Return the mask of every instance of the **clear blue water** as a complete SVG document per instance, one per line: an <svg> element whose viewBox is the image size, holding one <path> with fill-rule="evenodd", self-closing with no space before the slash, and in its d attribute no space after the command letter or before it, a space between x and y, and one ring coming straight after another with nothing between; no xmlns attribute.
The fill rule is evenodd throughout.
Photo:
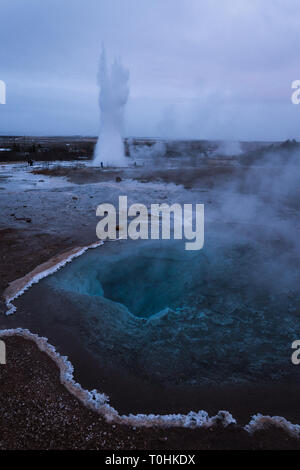
<svg viewBox="0 0 300 470"><path fill-rule="evenodd" d="M181 242L112 242L103 247L90 251L39 284L57 299L63 298L62 309L57 301L54 313L57 323L64 322L81 340L88 351L101 361L108 360L121 363L139 376L161 383L186 384L254 383L279 379L291 372L291 344L300 330L300 301L298 293L280 282L275 286L276 258L274 263L274 247L264 248L263 257L259 249L241 237L238 244L220 242L220 238L210 238L203 251L196 252L186 252ZM297 269L291 271L294 282L298 275ZM51 316L50 306L47 315Z"/></svg>

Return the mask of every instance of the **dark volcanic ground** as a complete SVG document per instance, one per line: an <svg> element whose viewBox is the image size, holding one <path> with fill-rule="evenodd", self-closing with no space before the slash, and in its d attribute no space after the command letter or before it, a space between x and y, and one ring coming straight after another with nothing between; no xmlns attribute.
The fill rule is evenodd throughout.
<svg viewBox="0 0 300 470"><path fill-rule="evenodd" d="M45 353L40 352L34 344L19 337L10 337L6 339L7 353L7 365L0 367L0 381L1 385L0 402L0 426L1 432L0 449L103 449L122 450L139 449L154 450L197 449L201 450L224 449L300 449L300 441L291 438L282 431L275 428L258 432L251 436L240 428L232 426L226 429L221 427L210 430L175 428L171 429L151 428L135 428L106 423L98 414L87 409L60 384L58 369Z"/></svg>

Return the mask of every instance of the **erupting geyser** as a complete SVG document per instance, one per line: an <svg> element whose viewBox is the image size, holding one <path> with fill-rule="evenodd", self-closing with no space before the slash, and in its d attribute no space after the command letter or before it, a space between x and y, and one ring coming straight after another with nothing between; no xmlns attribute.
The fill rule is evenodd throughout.
<svg viewBox="0 0 300 470"><path fill-rule="evenodd" d="M102 48L98 77L98 81L100 88L99 100L100 114L100 132L97 144L95 150L93 164L97 165L127 166L127 160L124 153L124 146L122 138L122 132L124 116L124 109L128 98L129 92L128 82L129 76L129 71L123 67L119 59L115 59L111 66L108 65L104 48Z"/></svg>

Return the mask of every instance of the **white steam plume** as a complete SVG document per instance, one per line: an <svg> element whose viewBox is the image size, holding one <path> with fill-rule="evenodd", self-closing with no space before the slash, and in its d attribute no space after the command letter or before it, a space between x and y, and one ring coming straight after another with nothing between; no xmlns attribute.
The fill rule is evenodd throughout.
<svg viewBox="0 0 300 470"><path fill-rule="evenodd" d="M102 47L98 77L98 81L100 88L99 100L100 116L100 132L97 144L95 150L93 163L97 166L103 165L120 166L127 166L127 160L124 153L124 146L122 138L122 134L124 117L124 109L128 99L129 91L128 83L129 77L129 71L121 64L120 60L116 58L109 68L107 61L106 54L104 47Z"/></svg>

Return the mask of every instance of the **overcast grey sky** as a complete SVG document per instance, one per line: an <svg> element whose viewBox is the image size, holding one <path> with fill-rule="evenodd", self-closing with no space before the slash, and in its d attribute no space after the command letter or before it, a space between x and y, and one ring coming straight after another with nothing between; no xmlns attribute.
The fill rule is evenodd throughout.
<svg viewBox="0 0 300 470"><path fill-rule="evenodd" d="M300 2L296 0L0 0L0 80L5 80L7 87L7 105L0 105L0 133L18 134L57 135L72 134L97 135L99 127L97 72L101 42L105 43L109 55L120 55L123 63L130 69L130 96L126 111L126 135L198 138L279 140L294 137L300 140L300 106L291 104L291 81L300 78L299 43L300 35Z"/></svg>

